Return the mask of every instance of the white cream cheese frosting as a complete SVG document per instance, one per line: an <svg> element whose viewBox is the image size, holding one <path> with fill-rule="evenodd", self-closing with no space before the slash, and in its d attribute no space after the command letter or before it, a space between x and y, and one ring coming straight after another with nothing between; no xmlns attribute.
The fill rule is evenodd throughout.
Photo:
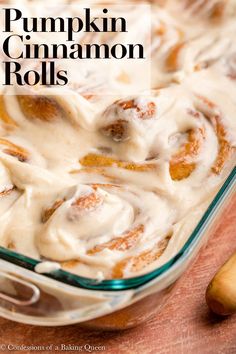
<svg viewBox="0 0 236 354"><path fill-rule="evenodd" d="M181 11L179 2L168 1L162 4L153 5L153 36L150 51L152 55L153 81L151 90L125 97L121 92L115 96L101 94L101 86L93 85L92 93L87 94L87 87L92 87L92 81L87 80L85 92L76 82L64 92L51 88L35 89L35 95L3 95L0 104L0 204L1 216L0 245L34 258L42 260L45 266L39 267L39 272L54 270L60 267L74 273L94 278L118 278L134 276L152 270L174 256L186 241L235 162L236 134L236 64L235 22L232 8L216 12L214 1L207 1L209 8L202 8L194 12L194 1L186 1ZM219 16L217 24L206 13L214 13Z"/></svg>

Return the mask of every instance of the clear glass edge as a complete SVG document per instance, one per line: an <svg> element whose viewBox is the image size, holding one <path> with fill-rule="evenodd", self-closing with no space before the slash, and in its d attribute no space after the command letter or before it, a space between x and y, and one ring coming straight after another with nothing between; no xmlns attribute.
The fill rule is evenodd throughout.
<svg viewBox="0 0 236 354"><path fill-rule="evenodd" d="M236 165L227 178L211 203L197 225L184 245L178 253L166 263L150 272L143 275L125 279L115 279L99 281L95 279L83 277L78 275L73 274L63 270L58 270L49 274L43 274L52 279L80 288L91 290L109 291L135 289L162 275L171 269L178 262L184 261L191 251L193 246L200 238L206 227L211 222L221 206L222 202L227 198L236 184ZM40 261L23 255L0 246L0 259L2 259L16 265L35 272L34 268Z"/></svg>

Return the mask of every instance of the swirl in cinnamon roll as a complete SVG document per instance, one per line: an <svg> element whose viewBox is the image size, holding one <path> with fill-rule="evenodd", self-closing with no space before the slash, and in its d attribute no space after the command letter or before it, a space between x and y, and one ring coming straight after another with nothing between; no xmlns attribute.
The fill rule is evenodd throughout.
<svg viewBox="0 0 236 354"><path fill-rule="evenodd" d="M227 131L224 125L224 121L223 114L220 110L215 103L212 102L205 97L199 96L197 98L198 102L196 104L199 110L201 110L203 113L211 123L215 131L218 141L218 153L214 163L212 167L211 166L211 171L216 174L220 174L225 164L229 159L235 150L235 148L229 140L227 136Z"/></svg>
<svg viewBox="0 0 236 354"><path fill-rule="evenodd" d="M10 137L1 137L0 140L0 151L2 154L2 158L5 162L8 158L8 156L13 158L19 162L23 163L34 164L41 166L45 166L45 163L43 159L33 147L28 142L18 138L18 137L8 136Z"/></svg>
<svg viewBox="0 0 236 354"><path fill-rule="evenodd" d="M185 3L185 7L190 13L191 14L200 16L204 16L208 19L213 20L220 20L224 17L226 10L227 6L228 6L230 1L228 0L207 0L202 1L196 0L186 0Z"/></svg>
<svg viewBox="0 0 236 354"><path fill-rule="evenodd" d="M97 268L101 268L107 277L113 277L113 272L109 269L102 269L109 264L115 268L119 262L138 250L142 247L143 243L150 245L155 242L153 238L160 237L168 233L175 218L175 213L168 201L151 192L146 192L130 185L101 183L88 185L79 185L73 193L56 200L52 205L44 209L42 215L42 224L37 236L37 245L41 255L48 259L63 262L63 268L68 269L72 263L78 266L91 267L91 271L95 272ZM140 269L145 268L145 261L143 265Z"/></svg>
<svg viewBox="0 0 236 354"><path fill-rule="evenodd" d="M154 96L146 96L132 97L125 100L120 100L113 103L103 112L99 122L98 128L102 135L108 138L112 145L114 150L126 158L130 158L137 161L149 158L149 150L158 128L158 122L166 111L168 110L172 103L172 99L168 99L164 92L160 91Z"/></svg>
<svg viewBox="0 0 236 354"><path fill-rule="evenodd" d="M0 232L1 244L2 246L7 247L13 249L16 247L15 246L11 239L8 238L8 226L10 222L11 216L11 212L15 203L16 203L21 194L21 192L16 186L13 182L10 174L8 169L3 165L5 164L0 163L0 212L1 228Z"/></svg>
<svg viewBox="0 0 236 354"><path fill-rule="evenodd" d="M0 118L4 125L9 127L14 128L18 125L17 124L7 112L6 106L4 100L4 96L2 95L0 95Z"/></svg>
<svg viewBox="0 0 236 354"><path fill-rule="evenodd" d="M63 112L62 111L56 101L50 98L42 96L32 96L34 95L26 96L28 95L20 96L19 94L18 98L18 102L19 100L20 107L26 117L27 118L33 120L37 119L48 122L52 121L61 117Z"/></svg>
<svg viewBox="0 0 236 354"><path fill-rule="evenodd" d="M16 187L13 183L10 176L9 172L5 166L1 163L0 166L0 192L1 216L8 208L8 207L12 205L17 198L18 194L19 196L19 192Z"/></svg>

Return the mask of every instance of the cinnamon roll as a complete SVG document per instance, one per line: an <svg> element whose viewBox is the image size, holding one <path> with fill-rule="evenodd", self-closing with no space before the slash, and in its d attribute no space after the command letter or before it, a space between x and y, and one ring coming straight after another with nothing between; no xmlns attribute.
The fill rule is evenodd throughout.
<svg viewBox="0 0 236 354"><path fill-rule="evenodd" d="M162 117L164 113L168 110L172 103L172 99L168 99L164 92L160 91L154 96L143 96L133 97L122 100L116 101L105 110L99 120L98 128L102 135L110 140L114 150L118 153L133 160L144 160L151 157L149 153L150 148L158 128L158 122Z"/></svg>
<svg viewBox="0 0 236 354"><path fill-rule="evenodd" d="M48 259L61 262L63 268L73 270L74 266L81 267L91 268L90 272L96 273L100 268L108 279L114 276L115 270L119 263L134 253L138 255L144 244L150 245L155 242L156 238L162 239L171 230L176 214L168 200L159 196L155 193L141 190L134 186L128 186L121 184L98 183L89 185L79 185L74 192L57 200L43 210L41 220L42 224L37 236L37 246L41 255ZM142 264L138 265L141 272L151 261L143 259ZM158 259L157 251L151 260ZM108 265L112 265L112 272Z"/></svg>

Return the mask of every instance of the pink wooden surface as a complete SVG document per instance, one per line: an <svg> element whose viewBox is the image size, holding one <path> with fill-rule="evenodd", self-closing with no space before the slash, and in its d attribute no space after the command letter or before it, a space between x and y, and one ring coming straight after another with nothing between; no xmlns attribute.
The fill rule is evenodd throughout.
<svg viewBox="0 0 236 354"><path fill-rule="evenodd" d="M112 333L100 333L93 331L83 330L76 325L72 326L56 328L42 328L14 323L0 318L0 344L25 345L54 345L54 352L60 344L82 346L86 344L93 346L105 346L106 350L96 353L145 353L162 354L166 353L201 354L236 354L236 315L225 319L221 319L208 312L204 297L206 286L219 266L227 259L236 247L236 197L230 210L225 213L220 224L205 250L201 254L198 260L192 268L184 277L172 298L160 314L140 327L122 332ZM76 353L69 350L65 353ZM12 349L11 353L18 353ZM31 351L24 351L25 354ZM47 350L43 353L51 352Z"/></svg>

